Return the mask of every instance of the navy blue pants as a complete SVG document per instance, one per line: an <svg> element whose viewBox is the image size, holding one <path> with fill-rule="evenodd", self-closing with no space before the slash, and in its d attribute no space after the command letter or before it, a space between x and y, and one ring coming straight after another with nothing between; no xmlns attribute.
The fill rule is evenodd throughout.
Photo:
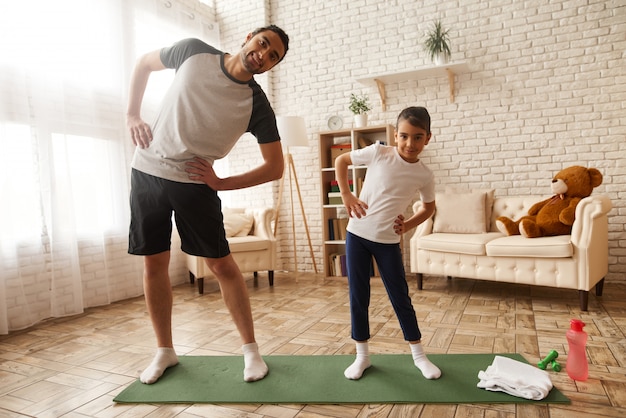
<svg viewBox="0 0 626 418"><path fill-rule="evenodd" d="M359 237L348 232L346 239L346 258L349 287L352 331L352 338L356 341L364 341L370 339L369 317L368 312L370 301L370 282L371 260L373 256L378 266L382 280L401 327L406 341L414 341L421 340L421 333L418 326L416 315L409 296L401 250L399 244L385 244L373 242Z"/></svg>

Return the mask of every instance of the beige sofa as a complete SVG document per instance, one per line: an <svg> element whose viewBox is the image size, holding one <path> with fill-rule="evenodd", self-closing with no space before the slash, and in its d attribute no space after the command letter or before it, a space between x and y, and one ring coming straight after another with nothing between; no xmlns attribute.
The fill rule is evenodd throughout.
<svg viewBox="0 0 626 418"><path fill-rule="evenodd" d="M223 208L224 222L227 238L231 252L240 269L243 273L248 272L254 272L255 281L259 271L268 271L269 286L273 286L276 261L276 241L271 226L275 211L271 208L260 208L256 209L242 208ZM198 281L198 290L201 295L204 291L204 278L213 276L203 258L186 254L187 265L189 272L190 282Z"/></svg>
<svg viewBox="0 0 626 418"><path fill-rule="evenodd" d="M417 273L418 289L423 289L423 274L434 275L543 286L578 290L580 310L588 310L588 292L595 287L596 295L601 297L604 281L604 277L608 271L608 224L607 215L612 207L609 197L602 195L593 195L582 200L577 207L571 235L535 238L525 238L521 236L506 236L497 230L495 219L500 216L506 216L516 220L527 213L529 207L547 196L505 197L493 198L493 191L484 190L473 193L438 193L436 199L437 210L432 218L417 227L410 240L410 272ZM417 209L421 202L415 202L413 209ZM479 230L482 224L484 231Z"/></svg>

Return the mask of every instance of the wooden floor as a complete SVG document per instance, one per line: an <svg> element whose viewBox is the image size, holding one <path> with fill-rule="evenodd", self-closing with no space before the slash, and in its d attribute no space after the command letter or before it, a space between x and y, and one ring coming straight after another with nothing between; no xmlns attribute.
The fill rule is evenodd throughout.
<svg viewBox="0 0 626 418"><path fill-rule="evenodd" d="M277 418L346 417L563 417L626 417L626 283L606 283L601 299L590 294L589 312L579 312L577 292L457 279L426 277L423 291L418 291L412 281L411 291L427 353L520 353L533 364L552 349L558 350L564 371L551 374L554 385L572 400L572 405L497 405L465 404L435 405L431 404L389 405L214 405L198 404L154 405L150 404L118 405L112 402L113 397L132 382L150 361L154 352L154 339L142 297L88 310L84 315L48 321L32 328L0 337L0 417L273 417ZM350 333L347 287L344 279L326 279L310 274L276 273L275 286L270 288L264 275L260 274L258 286L250 277L249 284L258 341L263 355L280 354L312 355L355 353ZM174 337L178 355L208 355L241 354L239 338L224 307L215 283L209 281L202 296L189 284L175 287ZM371 353L409 353L379 278L373 280L371 316L372 338L370 347ZM565 336L571 318L580 318L587 323L590 378L585 382L573 382L564 372L567 348Z"/></svg>

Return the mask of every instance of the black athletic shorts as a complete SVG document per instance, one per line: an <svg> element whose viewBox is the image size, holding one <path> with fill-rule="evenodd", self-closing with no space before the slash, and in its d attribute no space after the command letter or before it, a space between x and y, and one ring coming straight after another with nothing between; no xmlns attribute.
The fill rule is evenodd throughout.
<svg viewBox="0 0 626 418"><path fill-rule="evenodd" d="M186 253L197 256L212 258L221 258L231 253L226 239L221 208L221 201L216 192L205 184L185 183L172 181L153 176L133 169L131 175L131 186L130 199L131 219L129 231L129 253L137 255L151 255L170 250L172 227L172 211L181 241L181 249Z"/></svg>

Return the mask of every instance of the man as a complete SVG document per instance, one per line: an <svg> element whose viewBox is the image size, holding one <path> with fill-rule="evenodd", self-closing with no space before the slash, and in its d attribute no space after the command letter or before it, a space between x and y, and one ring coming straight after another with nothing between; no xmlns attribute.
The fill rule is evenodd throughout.
<svg viewBox="0 0 626 418"><path fill-rule="evenodd" d="M244 358L244 381L262 380L267 374L268 368L259 353L255 338L250 302L245 281L229 250L225 234L218 191L244 188L281 178L284 162L274 113L267 98L252 76L268 71L283 59L288 49L289 38L280 27L270 25L249 33L238 54L224 53L197 39L185 39L169 47L145 54L138 60L131 78L127 118L127 125L136 148L132 163L131 186L131 220L129 236L129 253L144 256L144 289L147 307L157 341L157 352L153 361L140 375L140 380L147 385L156 382L167 368L179 363L173 347L171 319L173 300L168 269L170 257L171 217L174 212L183 252L207 258L207 264L218 280L224 301L242 338ZM212 168L213 161L226 156L244 132L250 132L257 138L263 162L251 171L225 178L218 178ZM152 125L145 124L140 115L141 104L150 74L167 68L176 69L176 75L164 99L157 117Z"/></svg>

